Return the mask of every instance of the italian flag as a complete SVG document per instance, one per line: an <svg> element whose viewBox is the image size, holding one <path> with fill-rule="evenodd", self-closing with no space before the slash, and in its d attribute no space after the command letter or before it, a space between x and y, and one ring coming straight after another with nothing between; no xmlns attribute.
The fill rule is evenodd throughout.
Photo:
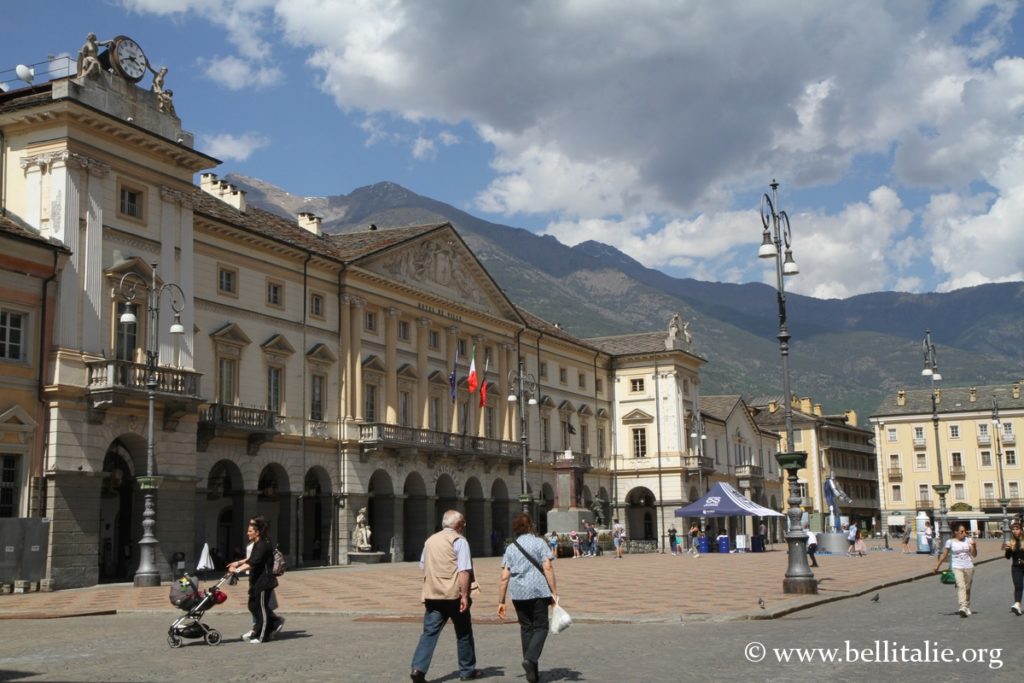
<svg viewBox="0 0 1024 683"><path fill-rule="evenodd" d="M476 369L475 362L476 351L474 343L472 351L471 360L467 381L469 393L475 392L479 384L479 380Z"/></svg>
<svg viewBox="0 0 1024 683"><path fill-rule="evenodd" d="M489 366L489 356L485 354L485 366L484 373L480 387L480 407L482 408L486 406L487 394L487 374Z"/></svg>

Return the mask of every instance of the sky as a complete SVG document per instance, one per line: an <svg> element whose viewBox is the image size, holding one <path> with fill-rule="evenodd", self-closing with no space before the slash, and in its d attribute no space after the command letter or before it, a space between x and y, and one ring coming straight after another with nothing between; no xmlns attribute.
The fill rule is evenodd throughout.
<svg viewBox="0 0 1024 683"><path fill-rule="evenodd" d="M1024 12L1018 1L797 0L518 0L36 0L3 4L0 81L18 88L12 69L21 62L46 71L49 56L75 56L89 30L104 39L127 34L140 44L154 68L166 66L177 112L199 149L224 161L214 172L254 176L300 196L337 195L386 180L492 221L554 236L568 246L593 239L614 246L645 265L673 276L725 282L775 282L774 263L756 257L762 234L761 200L778 180L776 207L789 215L791 247L801 274L786 279L787 291L828 299L879 291L929 292L1024 278Z"/></svg>

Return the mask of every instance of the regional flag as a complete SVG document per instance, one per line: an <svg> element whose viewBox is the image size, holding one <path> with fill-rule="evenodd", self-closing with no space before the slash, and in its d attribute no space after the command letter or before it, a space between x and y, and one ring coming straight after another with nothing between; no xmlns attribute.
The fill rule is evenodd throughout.
<svg viewBox="0 0 1024 683"><path fill-rule="evenodd" d="M468 389L470 394L476 391L479 383L479 379L476 371L475 360L476 351L475 344L473 346L468 378L467 379Z"/></svg>
<svg viewBox="0 0 1024 683"><path fill-rule="evenodd" d="M480 386L480 407L482 408L486 406L487 390L487 374L489 366L489 355L485 354L485 367L484 372Z"/></svg>
<svg viewBox="0 0 1024 683"><path fill-rule="evenodd" d="M458 345L456 344L453 367L449 377L451 399L454 404L456 400L457 366L458 362Z"/></svg>

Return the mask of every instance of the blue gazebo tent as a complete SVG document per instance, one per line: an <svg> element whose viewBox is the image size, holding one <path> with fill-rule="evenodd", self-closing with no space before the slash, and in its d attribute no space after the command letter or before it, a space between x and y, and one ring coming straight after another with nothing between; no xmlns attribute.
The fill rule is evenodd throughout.
<svg viewBox="0 0 1024 683"><path fill-rule="evenodd" d="M705 496L686 506L675 510L675 517L729 517L733 516L784 517L783 513L759 505L744 496L730 484L723 482L717 482L708 492Z"/></svg>

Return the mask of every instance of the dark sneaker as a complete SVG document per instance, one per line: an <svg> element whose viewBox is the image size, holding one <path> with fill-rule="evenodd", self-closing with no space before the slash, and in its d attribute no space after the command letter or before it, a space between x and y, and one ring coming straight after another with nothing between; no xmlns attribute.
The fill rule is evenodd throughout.
<svg viewBox="0 0 1024 683"><path fill-rule="evenodd" d="M285 622L285 618L280 616L277 625L273 629L272 633L276 636L282 632Z"/></svg>

